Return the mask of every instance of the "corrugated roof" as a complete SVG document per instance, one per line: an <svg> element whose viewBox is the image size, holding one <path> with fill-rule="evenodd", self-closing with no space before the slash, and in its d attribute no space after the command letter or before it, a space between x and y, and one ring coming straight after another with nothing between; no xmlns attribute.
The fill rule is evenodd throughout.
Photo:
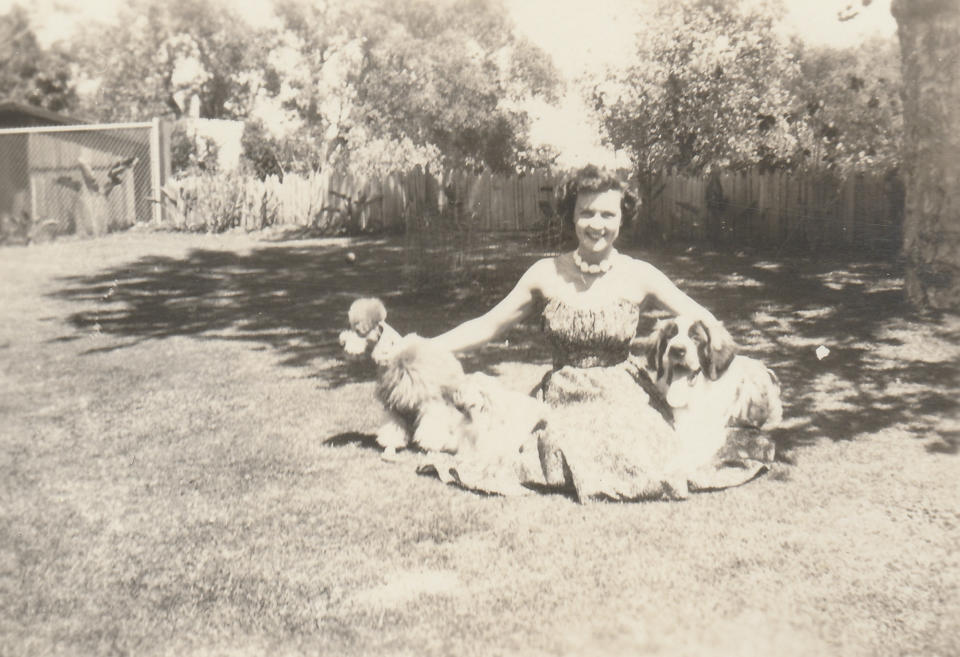
<svg viewBox="0 0 960 657"><path fill-rule="evenodd" d="M29 104L12 101L2 101L0 104L0 115L11 116L21 115L58 125L66 125L85 124L89 123L88 121L72 117ZM7 124L5 127L19 127Z"/></svg>

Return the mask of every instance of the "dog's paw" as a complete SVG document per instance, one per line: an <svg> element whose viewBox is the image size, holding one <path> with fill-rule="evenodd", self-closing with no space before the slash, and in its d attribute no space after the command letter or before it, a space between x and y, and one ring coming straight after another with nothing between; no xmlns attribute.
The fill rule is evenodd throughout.
<svg viewBox="0 0 960 657"><path fill-rule="evenodd" d="M382 461L390 463L399 463L401 460L396 448L390 447L385 448L380 457Z"/></svg>
<svg viewBox="0 0 960 657"><path fill-rule="evenodd" d="M390 420L378 429L376 436L376 443L386 450L392 449L395 453L397 449L402 449L408 445L410 436L406 428L396 420Z"/></svg>
<svg viewBox="0 0 960 657"><path fill-rule="evenodd" d="M457 481L453 457L446 453L430 451L424 454L420 457L420 462L417 468L417 474L436 474L440 481L446 484L456 483Z"/></svg>

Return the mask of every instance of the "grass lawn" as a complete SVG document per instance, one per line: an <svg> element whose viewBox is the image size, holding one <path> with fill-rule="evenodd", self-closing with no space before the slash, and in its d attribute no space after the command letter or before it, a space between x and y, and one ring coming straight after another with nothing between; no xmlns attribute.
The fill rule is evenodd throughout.
<svg viewBox="0 0 960 657"><path fill-rule="evenodd" d="M900 301L901 275L893 264L641 252L726 322L746 351L772 364L784 382L787 422L776 434L781 459L770 473L745 486L672 503L578 505L561 494L511 499L474 495L414 473L413 461L381 462L370 438L381 418L369 369L341 364L335 339L353 297L373 294L385 297L395 327L432 336L489 306L537 255L516 244L492 249L477 282L443 294L403 291L405 255L399 240L266 241L239 235L209 236L130 233L99 239L0 249L0 655L770 655L954 657L960 645L960 318L914 316ZM533 387L549 359L533 321L465 362L521 390ZM831 351L822 361L814 353L820 344Z"/></svg>

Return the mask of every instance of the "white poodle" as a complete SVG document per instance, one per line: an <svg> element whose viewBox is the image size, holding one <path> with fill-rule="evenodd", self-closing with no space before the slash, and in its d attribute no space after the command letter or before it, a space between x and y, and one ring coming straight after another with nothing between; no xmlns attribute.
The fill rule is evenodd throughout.
<svg viewBox="0 0 960 657"><path fill-rule="evenodd" d="M390 414L390 420L377 431L377 443L384 448L384 458L392 458L399 449L414 446L429 454L429 467L436 470L442 480L456 482L468 488L507 494L521 493L521 482L541 478L536 446L537 431L545 425L547 406L530 396L506 389L494 378L481 373L465 374L460 363L452 353L415 334L402 336L386 323L386 309L379 299L366 298L355 301L348 312L350 329L339 334L344 351L353 356L369 354L378 367L377 395Z"/></svg>

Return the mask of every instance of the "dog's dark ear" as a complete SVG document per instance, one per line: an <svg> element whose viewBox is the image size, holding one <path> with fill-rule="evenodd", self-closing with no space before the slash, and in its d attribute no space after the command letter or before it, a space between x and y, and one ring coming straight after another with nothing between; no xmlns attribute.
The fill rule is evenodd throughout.
<svg viewBox="0 0 960 657"><path fill-rule="evenodd" d="M712 379L716 378L710 374L715 371L713 369L713 356L711 352L711 343L710 334L704 322L697 321L690 325L689 336L697 346L698 359L703 372Z"/></svg>
<svg viewBox="0 0 960 657"><path fill-rule="evenodd" d="M695 338L698 343L698 354L702 370L710 380L716 380L729 366L736 354L736 345L727 331L720 324L716 325L712 331L704 322L698 321L691 328L691 332L696 331L699 336Z"/></svg>
<svg viewBox="0 0 960 657"><path fill-rule="evenodd" d="M645 353L648 370L657 372L657 377L659 378L661 369L660 352L660 346L663 341L661 332L655 331L647 341L645 347Z"/></svg>
<svg viewBox="0 0 960 657"><path fill-rule="evenodd" d="M662 378L666 370L666 365L665 356L669 340L676 336L678 332L678 326L674 320L663 320L657 324L655 328L656 340L652 343L647 355L649 368L656 371L657 379Z"/></svg>

